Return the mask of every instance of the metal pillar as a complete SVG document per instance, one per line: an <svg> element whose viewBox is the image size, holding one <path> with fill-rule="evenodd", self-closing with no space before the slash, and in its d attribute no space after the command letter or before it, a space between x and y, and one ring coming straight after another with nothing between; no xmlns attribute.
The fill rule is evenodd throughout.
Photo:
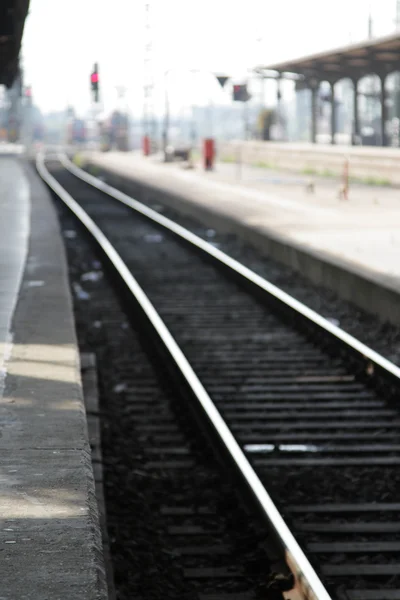
<svg viewBox="0 0 400 600"><path fill-rule="evenodd" d="M314 84L311 88L311 142L315 144L316 143L317 129L317 100L318 84Z"/></svg>
<svg viewBox="0 0 400 600"><path fill-rule="evenodd" d="M358 97L358 87L359 79L352 79L354 92L353 99L353 109L354 129L352 139L352 145L356 145L356 139L359 135L359 120Z"/></svg>
<svg viewBox="0 0 400 600"><path fill-rule="evenodd" d="M265 87L266 79L264 75L262 74L261 73L260 80L260 99L262 108L264 109L266 104L265 99Z"/></svg>
<svg viewBox="0 0 400 600"><path fill-rule="evenodd" d="M191 143L192 149L194 149L196 145L196 121L195 106L196 105L192 104L191 109L191 129L190 133Z"/></svg>
<svg viewBox="0 0 400 600"><path fill-rule="evenodd" d="M381 142L382 146L386 146L387 144L385 128L387 118L387 114L386 99L387 97L385 85L386 79L386 74L384 75L380 75L381 89Z"/></svg>
<svg viewBox="0 0 400 600"><path fill-rule="evenodd" d="M8 102L7 121L8 141L15 143L20 140L21 110L21 99L20 95L21 91L21 86L20 75L14 82L12 87L6 91L6 94ZM29 95L29 100L32 104L32 99Z"/></svg>
<svg viewBox="0 0 400 600"><path fill-rule="evenodd" d="M331 144L333 145L335 144L336 122L336 112L335 91L335 86L334 82L328 82L330 83L331 95Z"/></svg>
<svg viewBox="0 0 400 600"><path fill-rule="evenodd" d="M166 162L168 159L167 149L169 142L169 128L170 114L169 105L168 82L168 77L169 71L164 72L165 97L165 109L164 122L163 143L164 161Z"/></svg>
<svg viewBox="0 0 400 600"><path fill-rule="evenodd" d="M197 129L200 127L196 127L196 104L192 101L191 112L191 146L194 151L198 134ZM191 69L190 72L193 77L192 93L195 99L197 98L196 93L197 89L196 82L197 84L196 77L200 71L196 69Z"/></svg>
<svg viewBox="0 0 400 600"><path fill-rule="evenodd" d="M277 115L278 135L282 136L282 124L281 105L281 96L282 98L281 89L281 77L279 76L276 81L277 81Z"/></svg>
<svg viewBox="0 0 400 600"><path fill-rule="evenodd" d="M146 0L145 7L145 33L144 64L144 92L143 115L143 135L148 137L151 141L150 145L153 150L156 136L155 102L155 92L153 66L153 38L152 25L151 0Z"/></svg>

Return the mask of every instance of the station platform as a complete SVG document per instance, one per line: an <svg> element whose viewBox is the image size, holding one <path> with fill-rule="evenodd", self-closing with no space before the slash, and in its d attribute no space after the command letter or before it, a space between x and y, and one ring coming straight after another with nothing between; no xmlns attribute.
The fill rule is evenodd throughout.
<svg viewBox="0 0 400 600"><path fill-rule="evenodd" d="M0 161L0 392L1 417L0 456L1 489L0 494L0 556L2 564L1 597L8 600L70 600L74 598L91 600L107 598L101 539L80 375L80 365L63 243L56 215L50 196L31 166L20 156L2 155Z"/></svg>
<svg viewBox="0 0 400 600"><path fill-rule="evenodd" d="M334 290L342 297L388 321L400 324L400 232L398 225L400 218L399 190L393 187L350 183L348 201L339 198L341 179L312 176L314 191L310 192L310 176L243 165L219 163L213 171L205 171L198 165L194 170L184 169L180 163L162 163L159 157L145 158L138 153L98 152L84 152L80 159L108 171L108 182L129 181L136 185L137 200L146 189L159 201L198 218L212 227L235 232L273 257L297 270L314 282Z"/></svg>
<svg viewBox="0 0 400 600"><path fill-rule="evenodd" d="M345 160L349 162L349 175L352 181L370 184L393 185L400 186L400 173L398 168L399 158L399 147L353 146L338 144L323 143L313 144L305 142L266 142L254 140L242 141L222 142L218 144L218 155L220 160L234 162L238 159L246 165L297 173L327 176L334 178L340 178L343 173Z"/></svg>

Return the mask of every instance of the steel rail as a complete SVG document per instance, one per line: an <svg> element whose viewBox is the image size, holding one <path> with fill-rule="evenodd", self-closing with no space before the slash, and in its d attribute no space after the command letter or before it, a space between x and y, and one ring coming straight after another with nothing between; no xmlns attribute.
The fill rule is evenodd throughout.
<svg viewBox="0 0 400 600"><path fill-rule="evenodd" d="M64 153L58 152L58 159L67 170L82 180L108 195L128 206L172 233L213 259L251 286L254 292L262 293L298 318L302 318L307 325L313 326L315 330L326 335L348 353L352 354L362 366L363 373L368 377L380 374L389 379L396 387L400 385L400 368L352 336L285 292L225 253L185 228L110 185L91 175L72 163Z"/></svg>
<svg viewBox="0 0 400 600"><path fill-rule="evenodd" d="M159 340L179 371L187 386L197 401L215 435L225 451L241 480L251 494L259 509L282 546L286 561L295 578L295 588L302 600L331 600L330 596L299 545L234 437L183 353L150 301L126 265L104 234L89 216L49 172L46 167L44 154L40 153L37 158L37 170L44 181L75 215L96 241L119 275L124 284L152 326Z"/></svg>

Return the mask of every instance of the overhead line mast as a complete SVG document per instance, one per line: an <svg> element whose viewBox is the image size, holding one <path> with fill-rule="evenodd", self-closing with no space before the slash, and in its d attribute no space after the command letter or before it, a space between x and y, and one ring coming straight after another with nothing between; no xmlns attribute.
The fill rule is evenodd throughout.
<svg viewBox="0 0 400 600"><path fill-rule="evenodd" d="M156 137L156 126L154 110L154 91L153 54L153 35L152 22L151 5L150 0L145 0L145 37L144 60L144 94L143 117L143 132L144 140L148 139L144 144L147 148L149 154L154 148Z"/></svg>

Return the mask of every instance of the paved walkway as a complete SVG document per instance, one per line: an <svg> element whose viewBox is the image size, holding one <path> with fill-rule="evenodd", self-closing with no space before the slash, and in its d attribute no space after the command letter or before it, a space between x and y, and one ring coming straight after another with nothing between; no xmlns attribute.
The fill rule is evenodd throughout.
<svg viewBox="0 0 400 600"><path fill-rule="evenodd" d="M0 545L2 572L0 600L50 600L93 599L106 600L101 542L79 368L79 351L76 340L65 253L55 209L48 191L33 170L21 157L0 156L0 480L0 512L1 516Z"/></svg>
<svg viewBox="0 0 400 600"><path fill-rule="evenodd" d="M378 274L396 278L400 277L400 190L393 188L351 184L348 202L338 198L340 181L313 177L315 185L315 194L306 192L306 184L310 177L296 175L259 168L243 166L239 169L236 164L218 164L215 172L204 172L199 165L193 170L186 170L179 164L165 164L156 159L146 159L136 153L112 153L87 153L90 158L99 165L129 176L140 175L141 179L170 190L176 190L187 197L187 201L211 207L217 211L260 229L271 230L317 251L321 250L339 258L344 259Z"/></svg>
<svg viewBox="0 0 400 600"><path fill-rule="evenodd" d="M0 179L1 183L0 190L0 399L4 385L5 373L5 364L11 341L11 322L16 303L24 269L28 245L30 225L30 192L29 185L21 166L15 159L7 157L0 160Z"/></svg>

